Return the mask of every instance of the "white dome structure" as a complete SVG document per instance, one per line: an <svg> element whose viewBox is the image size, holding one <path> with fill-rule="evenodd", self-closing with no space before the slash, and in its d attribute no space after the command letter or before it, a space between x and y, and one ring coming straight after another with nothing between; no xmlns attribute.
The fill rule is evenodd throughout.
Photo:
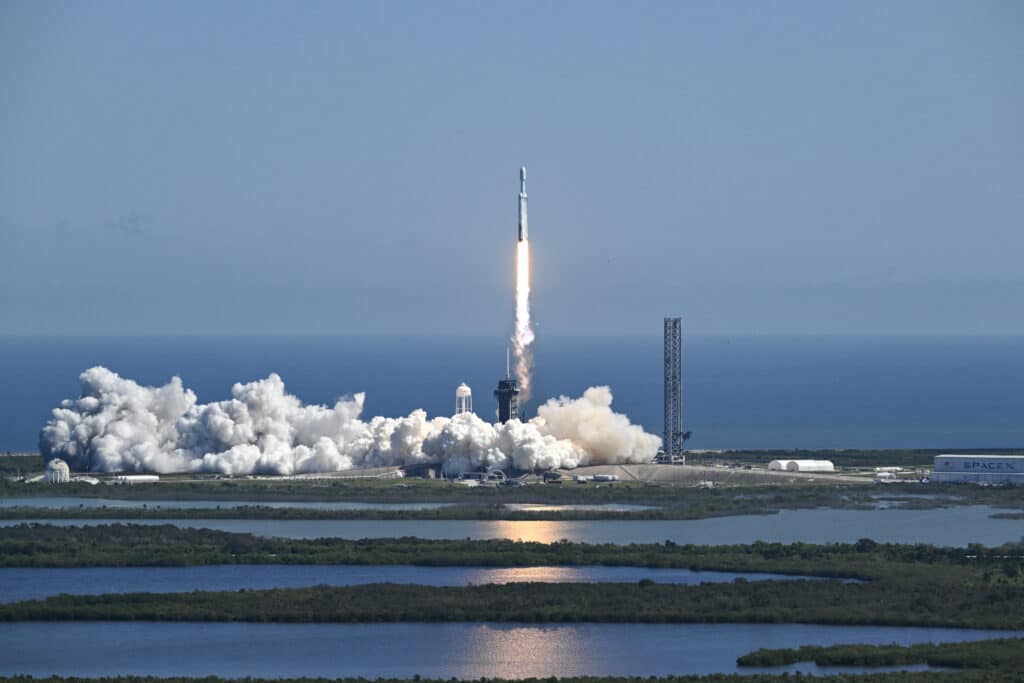
<svg viewBox="0 0 1024 683"><path fill-rule="evenodd" d="M456 390L455 414L473 413L472 402L472 392L469 386L465 383L461 383Z"/></svg>
<svg viewBox="0 0 1024 683"><path fill-rule="evenodd" d="M48 462L46 468L44 478L47 483L56 484L70 483L70 469L67 463L63 459L56 458Z"/></svg>

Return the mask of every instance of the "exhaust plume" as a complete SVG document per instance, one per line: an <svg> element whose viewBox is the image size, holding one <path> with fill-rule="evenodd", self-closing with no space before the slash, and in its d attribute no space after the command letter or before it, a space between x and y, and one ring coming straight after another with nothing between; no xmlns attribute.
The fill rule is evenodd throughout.
<svg viewBox="0 0 1024 683"><path fill-rule="evenodd" d="M339 399L334 406L307 405L285 391L284 381L275 373L263 380L234 384L230 400L204 404L175 376L163 387L144 386L100 366L81 373L82 397L63 401L40 432L40 449L45 459L62 458L77 471L114 472L209 472L227 474L291 474L341 471L356 468L438 462L446 472L455 474L485 467L524 470L568 468L591 464L644 463L654 458L661 440L612 410L612 393L608 387L591 387L579 398L562 397L545 402L531 421L490 424L472 413L432 418L418 408L405 417L361 419L366 394L360 393Z"/></svg>
<svg viewBox="0 0 1024 683"><path fill-rule="evenodd" d="M530 312L530 256L529 241L524 239L517 243L515 306L515 330L512 341L516 362L516 377L519 383L519 399L522 404L530 399L532 380L532 347L535 337L532 327Z"/></svg>

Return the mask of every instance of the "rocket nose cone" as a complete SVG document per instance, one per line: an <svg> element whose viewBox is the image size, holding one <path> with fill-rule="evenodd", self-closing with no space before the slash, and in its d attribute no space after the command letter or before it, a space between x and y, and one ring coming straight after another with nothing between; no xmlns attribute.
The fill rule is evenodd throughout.
<svg viewBox="0 0 1024 683"><path fill-rule="evenodd" d="M522 166L520 170L520 173L521 181L525 181L526 179L526 167Z"/></svg>

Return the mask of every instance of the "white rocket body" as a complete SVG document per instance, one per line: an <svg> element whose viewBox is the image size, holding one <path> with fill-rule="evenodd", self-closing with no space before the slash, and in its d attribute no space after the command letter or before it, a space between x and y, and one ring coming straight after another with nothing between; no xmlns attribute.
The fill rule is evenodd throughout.
<svg viewBox="0 0 1024 683"><path fill-rule="evenodd" d="M520 169L521 184L521 188L519 196L519 226L518 239L520 242L528 240L527 196L526 189L526 170L525 166Z"/></svg>

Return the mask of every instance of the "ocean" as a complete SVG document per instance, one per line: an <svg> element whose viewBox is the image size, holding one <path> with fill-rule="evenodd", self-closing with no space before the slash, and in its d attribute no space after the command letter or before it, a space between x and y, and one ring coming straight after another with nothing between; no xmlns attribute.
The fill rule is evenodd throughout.
<svg viewBox="0 0 1024 683"><path fill-rule="evenodd" d="M693 432L688 448L1012 448L1024 445L1024 337L869 337L691 336L684 340L684 384L685 428ZM475 412L492 420L496 409L492 391L504 373L505 339L480 337L12 337L0 338L0 452L36 450L39 429L62 399L80 395L79 372L97 363L145 384L162 384L175 374L205 402L229 398L232 383L254 380L277 371L291 392L307 403L332 403L339 396L366 391L366 415L400 416L420 407L433 416L453 413L455 386L464 381L473 388ZM662 342L660 337L558 337L538 339L535 352L535 391L524 411L533 416L539 402L557 395L577 396L590 385L610 385L615 398L613 407L654 434L662 431Z"/></svg>

